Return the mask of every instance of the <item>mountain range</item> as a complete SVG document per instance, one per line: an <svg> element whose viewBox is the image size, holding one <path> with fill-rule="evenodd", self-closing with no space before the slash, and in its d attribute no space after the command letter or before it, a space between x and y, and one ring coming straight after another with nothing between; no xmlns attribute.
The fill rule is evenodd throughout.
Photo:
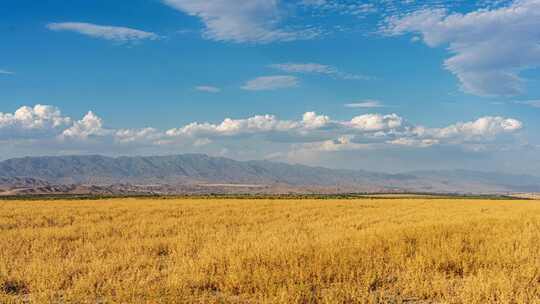
<svg viewBox="0 0 540 304"><path fill-rule="evenodd" d="M399 192L481 193L540 192L540 177L525 175L516 175L492 172L482 172L461 170L443 171L419 171L400 174L390 174L356 170L331 169L266 161L240 161L219 157L212 157L201 154L186 154L182 155L137 157L109 157L97 155L80 156L29 157L11 159L0 162L0 194L65 193L155 193L168 194L191 193L290 193Z"/></svg>

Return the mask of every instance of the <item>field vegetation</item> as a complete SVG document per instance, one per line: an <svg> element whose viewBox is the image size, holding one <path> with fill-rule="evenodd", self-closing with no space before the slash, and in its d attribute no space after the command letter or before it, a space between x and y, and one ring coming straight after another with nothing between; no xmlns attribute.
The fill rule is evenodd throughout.
<svg viewBox="0 0 540 304"><path fill-rule="evenodd" d="M540 303L540 202L532 200L431 199L427 198L391 199L231 199L166 199L135 198L129 199L22 201L0 201L0 303Z"/></svg>

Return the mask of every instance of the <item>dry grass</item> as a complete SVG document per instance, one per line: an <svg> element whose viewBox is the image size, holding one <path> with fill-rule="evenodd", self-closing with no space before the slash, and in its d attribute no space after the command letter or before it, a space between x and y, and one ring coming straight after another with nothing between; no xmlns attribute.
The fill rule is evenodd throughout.
<svg viewBox="0 0 540 304"><path fill-rule="evenodd" d="M193 199L159 200L125 199L93 201L0 201L0 303L339 303L540 303L540 201L431 200L427 199L359 200L202 200Z"/></svg>

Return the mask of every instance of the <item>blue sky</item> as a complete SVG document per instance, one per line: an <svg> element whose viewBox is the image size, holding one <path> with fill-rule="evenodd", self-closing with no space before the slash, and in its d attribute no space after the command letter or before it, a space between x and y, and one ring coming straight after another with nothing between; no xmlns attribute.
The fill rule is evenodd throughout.
<svg viewBox="0 0 540 304"><path fill-rule="evenodd" d="M468 168L533 174L539 169L540 115L540 0L498 1L463 1L223 0L49 1L5 0L0 5L0 33L4 40L0 48L0 152L3 158L30 155L102 153L107 155L162 154L197 152L242 159L268 159L296 163L397 172L406 170Z"/></svg>

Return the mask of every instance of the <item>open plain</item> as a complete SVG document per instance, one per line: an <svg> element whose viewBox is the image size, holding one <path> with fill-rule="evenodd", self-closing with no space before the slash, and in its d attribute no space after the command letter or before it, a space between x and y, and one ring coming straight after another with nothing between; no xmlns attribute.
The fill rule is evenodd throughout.
<svg viewBox="0 0 540 304"><path fill-rule="evenodd" d="M431 199L419 197L392 199L209 199L197 198L163 199L39 200L0 201L0 303L540 303L540 201L530 200Z"/></svg>

